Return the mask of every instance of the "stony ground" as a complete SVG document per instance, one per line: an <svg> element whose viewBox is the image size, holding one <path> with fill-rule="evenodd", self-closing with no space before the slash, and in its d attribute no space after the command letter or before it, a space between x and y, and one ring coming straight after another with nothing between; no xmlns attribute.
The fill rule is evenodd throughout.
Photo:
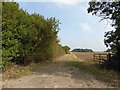
<svg viewBox="0 0 120 90"><path fill-rule="evenodd" d="M5 80L3 81L3 85L1 85L5 88L102 88L109 87L103 82L99 81L93 76L86 73L75 68L70 67L66 67L64 66L64 62L67 60L78 60L82 62L84 60L79 59L73 54L68 54L70 55L65 55L56 59L55 59L54 63L48 64L50 65L42 66L39 68L38 72L33 72L33 74L22 77L17 79L13 79Z"/></svg>

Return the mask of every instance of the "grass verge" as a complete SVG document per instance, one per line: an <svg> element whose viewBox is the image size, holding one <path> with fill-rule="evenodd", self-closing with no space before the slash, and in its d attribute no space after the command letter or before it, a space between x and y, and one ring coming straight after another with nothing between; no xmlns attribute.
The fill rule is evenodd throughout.
<svg viewBox="0 0 120 90"><path fill-rule="evenodd" d="M43 62L35 63L31 63L31 64L27 66L23 66L12 64L8 67L6 71L2 73L3 75L3 80L9 79L12 78L19 78L26 75L29 75L38 71L40 67L47 65L53 62L51 61L47 62Z"/></svg>
<svg viewBox="0 0 120 90"><path fill-rule="evenodd" d="M78 68L78 69L93 75L97 77L98 78L102 79L106 81L117 80L118 78L118 74L116 72L104 69L105 68L100 68L99 66L92 62L86 62L88 63L84 62L73 61L69 61L67 62L66 62L65 66L74 67L74 68Z"/></svg>

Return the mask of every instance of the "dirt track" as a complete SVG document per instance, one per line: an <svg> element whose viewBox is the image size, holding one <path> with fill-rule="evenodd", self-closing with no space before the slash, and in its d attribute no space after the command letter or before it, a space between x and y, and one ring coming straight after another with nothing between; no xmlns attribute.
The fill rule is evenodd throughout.
<svg viewBox="0 0 120 90"><path fill-rule="evenodd" d="M41 68L39 68L39 71L27 76L22 77L18 79L12 79L3 81L3 87L6 88L102 88L109 87L106 84L95 79L95 77L77 69L69 67L64 67L64 61L69 60L76 60L83 61L79 59L73 54L68 54L70 55L67 55L57 58L54 63L52 63L46 66L41 66Z"/></svg>

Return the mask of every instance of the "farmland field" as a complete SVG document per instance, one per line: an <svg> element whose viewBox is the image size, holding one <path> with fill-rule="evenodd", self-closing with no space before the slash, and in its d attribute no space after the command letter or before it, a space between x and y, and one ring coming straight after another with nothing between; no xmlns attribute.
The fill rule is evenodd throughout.
<svg viewBox="0 0 120 90"><path fill-rule="evenodd" d="M93 61L93 55L96 54L108 54L108 52L74 52L74 53L78 58L83 59L83 60L88 62L89 60L89 62Z"/></svg>

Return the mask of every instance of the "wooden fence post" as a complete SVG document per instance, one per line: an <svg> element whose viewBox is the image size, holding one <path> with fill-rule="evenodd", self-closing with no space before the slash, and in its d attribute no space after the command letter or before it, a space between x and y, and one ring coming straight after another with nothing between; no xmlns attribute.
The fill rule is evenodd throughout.
<svg viewBox="0 0 120 90"><path fill-rule="evenodd" d="M101 62L101 58L99 53L99 65Z"/></svg>
<svg viewBox="0 0 120 90"><path fill-rule="evenodd" d="M111 53L109 53L108 56L108 60L111 60Z"/></svg>
<svg viewBox="0 0 120 90"><path fill-rule="evenodd" d="M101 63L105 62L106 58L107 60L111 60L113 54L111 53L107 53L109 54L93 54L94 62L96 62L100 64L103 64Z"/></svg>
<svg viewBox="0 0 120 90"><path fill-rule="evenodd" d="M95 63L95 54L93 55L94 61Z"/></svg>

